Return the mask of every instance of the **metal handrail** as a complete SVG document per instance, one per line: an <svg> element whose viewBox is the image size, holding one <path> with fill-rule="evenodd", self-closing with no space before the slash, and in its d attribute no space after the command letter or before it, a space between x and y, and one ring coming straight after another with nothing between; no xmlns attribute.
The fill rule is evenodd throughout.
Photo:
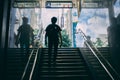
<svg viewBox="0 0 120 80"><path fill-rule="evenodd" d="M92 48L88 43L87 41L85 42L92 52L97 59L105 70L112 80L115 80L111 73L109 71L100 59L96 54L94 50ZM94 46L93 46L95 49L100 55L104 60L110 67L115 73L120 79L120 77L119 75L116 71L110 64L103 56L104 55L101 55L100 51ZM84 31L83 33L81 29L80 31L83 35L83 37L86 41L87 39L87 38L85 34L84 35Z"/></svg>
<svg viewBox="0 0 120 80"><path fill-rule="evenodd" d="M95 49L98 53L109 66L115 73L119 78L120 80L120 76L117 72L108 61L109 60L106 60L104 56L100 54L102 53L95 47L94 46Z"/></svg>
<svg viewBox="0 0 120 80"><path fill-rule="evenodd" d="M29 80L32 80L32 76L34 71L37 60L38 56L38 52L39 48L38 48L36 53L34 61L31 72L29 78Z"/></svg>
<svg viewBox="0 0 120 80"><path fill-rule="evenodd" d="M29 56L27 63L25 67L22 75L21 80L23 80L27 71L28 66L29 64L34 51L34 49L33 49Z"/></svg>

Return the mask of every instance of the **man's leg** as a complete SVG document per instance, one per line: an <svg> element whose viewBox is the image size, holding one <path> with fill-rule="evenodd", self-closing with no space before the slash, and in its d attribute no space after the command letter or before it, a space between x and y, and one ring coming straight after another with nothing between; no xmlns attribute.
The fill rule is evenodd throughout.
<svg viewBox="0 0 120 80"><path fill-rule="evenodd" d="M25 60L24 55L24 44L22 43L20 43L20 50L21 54L20 52L21 56L21 63L23 67L24 65Z"/></svg>
<svg viewBox="0 0 120 80"><path fill-rule="evenodd" d="M52 50L52 45L53 45L52 41L49 41L48 44L48 64L50 68L51 64L51 60Z"/></svg>
<svg viewBox="0 0 120 80"><path fill-rule="evenodd" d="M54 42L54 58L53 59L55 65L56 62L57 53L58 47L58 42Z"/></svg>

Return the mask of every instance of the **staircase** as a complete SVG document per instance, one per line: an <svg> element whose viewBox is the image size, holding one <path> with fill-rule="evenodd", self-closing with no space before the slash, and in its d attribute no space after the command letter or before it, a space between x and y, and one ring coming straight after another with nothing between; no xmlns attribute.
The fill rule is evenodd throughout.
<svg viewBox="0 0 120 80"><path fill-rule="evenodd" d="M93 54L89 48L83 48L79 49L81 50L83 56L86 61L87 64L88 62L89 67L94 73L93 74L95 79L96 77L96 80L112 80L108 75L107 73L101 65L97 59ZM110 52L108 47L105 47L101 48L97 48L100 52L103 57L104 57L109 63L111 59L110 56ZM101 59L104 64L105 62L97 52L95 50L95 52L100 59Z"/></svg>
<svg viewBox="0 0 120 80"><path fill-rule="evenodd" d="M48 66L48 49L46 48L41 48L41 52L39 51L38 63L37 63L33 76L32 80L111 80L111 79L103 68L98 61L94 56L91 51L87 48L60 48L58 49L58 53L56 61L56 65L53 65L53 61L51 64L51 67ZM21 54L20 49L16 48L12 49L8 49L7 60L7 73L6 80L20 80L23 73L25 67L26 61L21 61ZM103 55L107 60L110 60L109 49L107 48L98 48ZM27 77L29 77L31 66L33 63L33 58L34 60L35 51L32 57L32 61L31 59L29 67L27 74ZM24 55L25 55L25 53L21 53ZM27 80L29 79L25 79L23 80Z"/></svg>
<svg viewBox="0 0 120 80"><path fill-rule="evenodd" d="M10 48L9 50L8 48L7 61L7 70L6 77L7 75L6 80L20 80L22 76L24 70L28 59L25 57L28 57L24 55L26 54L25 49L22 53L20 50L20 48ZM25 75L29 75L30 73L29 69L30 70L31 70L33 62L35 55L34 57L35 53L35 50L34 52L31 58L32 58L29 65L28 72L29 70L28 74ZM31 54L32 49L30 49L30 51L28 55L29 57L30 52Z"/></svg>
<svg viewBox="0 0 120 80"><path fill-rule="evenodd" d="M78 48L62 48L58 49L58 53L56 61L56 65L53 65L53 63L51 63L51 67L48 66L48 49L44 48L43 47L42 52L41 59L39 65L38 70L37 68L38 72L37 71L36 75L34 80L93 80L91 76L91 74L88 68L88 67L85 62L81 55L81 54Z"/></svg>

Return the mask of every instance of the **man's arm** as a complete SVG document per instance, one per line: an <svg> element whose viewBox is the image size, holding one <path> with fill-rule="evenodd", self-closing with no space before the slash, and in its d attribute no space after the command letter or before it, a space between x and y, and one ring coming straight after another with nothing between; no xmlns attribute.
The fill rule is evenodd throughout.
<svg viewBox="0 0 120 80"><path fill-rule="evenodd" d="M31 45L34 45L34 33L33 35L34 30L29 24L30 28L30 35L31 41Z"/></svg>

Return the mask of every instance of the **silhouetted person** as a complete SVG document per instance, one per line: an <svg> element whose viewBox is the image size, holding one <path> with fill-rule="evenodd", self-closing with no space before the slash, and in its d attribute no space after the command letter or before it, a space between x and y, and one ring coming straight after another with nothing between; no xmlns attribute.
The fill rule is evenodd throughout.
<svg viewBox="0 0 120 80"><path fill-rule="evenodd" d="M116 36L117 24L117 20L114 16L113 18L112 16L110 25L107 29L108 37L108 43L110 51L110 55L113 67L114 65L115 67L116 60L115 59L116 53L116 49L115 51L116 47L116 38L117 34Z"/></svg>
<svg viewBox="0 0 120 80"><path fill-rule="evenodd" d="M21 52L25 51L24 50L25 47L26 50L26 58L25 56L26 60L28 58L29 48L30 44L32 44L33 40L33 30L29 24L28 23L28 18L27 17L23 17L22 19L23 21L22 25L18 28L18 34L17 35L18 41L16 41L20 43ZM18 43L15 44L18 45Z"/></svg>
<svg viewBox="0 0 120 80"><path fill-rule="evenodd" d="M117 47L120 47L120 13L117 17Z"/></svg>
<svg viewBox="0 0 120 80"><path fill-rule="evenodd" d="M54 48L54 54L53 61L55 64L56 59L58 46L59 42L59 38L60 40L61 45L62 43L61 31L62 31L60 27L56 24L57 20L57 18L56 17L52 17L51 20L52 24L49 24L46 29L45 32L46 30L45 39L45 45L47 45L47 40L48 42L48 53L49 59L49 63L48 63L50 67L51 60L52 48L53 46Z"/></svg>
<svg viewBox="0 0 120 80"><path fill-rule="evenodd" d="M118 72L119 72L120 75L120 13L117 18L113 17L112 19L112 23L111 24L109 28L108 26L108 40L110 45L111 59L112 64L116 70Z"/></svg>
<svg viewBox="0 0 120 80"><path fill-rule="evenodd" d="M117 20L115 17L112 17L110 26L107 28L108 38L108 45L111 47L115 47L116 45L115 41L116 39L116 32Z"/></svg>
<svg viewBox="0 0 120 80"><path fill-rule="evenodd" d="M87 47L89 46L85 43L87 42L91 48L92 46L93 48L92 40L91 42L91 37L90 36L86 36L87 40L84 42L84 46Z"/></svg>
<svg viewBox="0 0 120 80"><path fill-rule="evenodd" d="M115 57L117 66L119 67L117 69L119 72L120 75L120 13L117 17L117 27L116 31L117 29L116 34L116 39L115 43L116 41L116 45L115 52L116 50L115 54L116 56Z"/></svg>

